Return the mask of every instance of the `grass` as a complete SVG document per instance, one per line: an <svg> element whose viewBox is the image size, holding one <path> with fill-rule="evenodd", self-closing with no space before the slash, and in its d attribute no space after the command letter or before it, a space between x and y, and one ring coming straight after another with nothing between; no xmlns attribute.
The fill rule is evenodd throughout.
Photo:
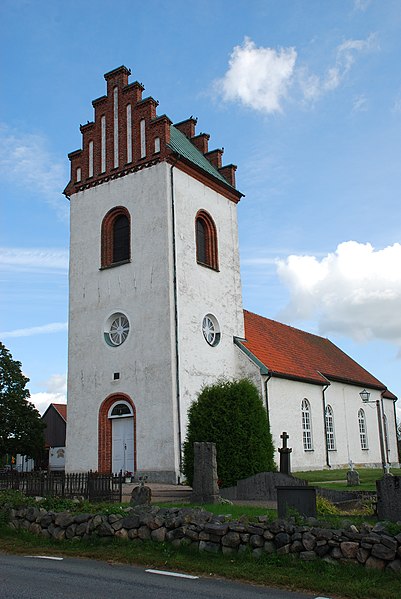
<svg viewBox="0 0 401 599"><path fill-rule="evenodd" d="M368 570L354 564L332 565L319 560L311 562L303 562L290 556L264 555L257 560L249 554L222 556L195 552L189 548L175 548L164 543L140 542L94 538L80 541L54 541L37 537L25 531L15 531L2 527L0 531L0 551L18 554L44 554L89 558L110 562L142 565L149 568L160 568L166 570L183 571L209 577L223 577L233 580L271 586L282 587L292 590L301 590L338 597L358 599L398 599L401 595L401 577L394 574Z"/></svg>
<svg viewBox="0 0 401 599"><path fill-rule="evenodd" d="M247 505L227 504L204 504L200 505L192 504L181 504L179 505L171 503L158 503L157 505L160 507L174 508L181 507L199 508L212 513L216 516L223 515L233 520L238 520L246 517L249 520L255 520L259 516L268 516L268 520L274 520L277 516L277 511L273 509L269 509L265 507L260 507Z"/></svg>
<svg viewBox="0 0 401 599"><path fill-rule="evenodd" d="M347 486L346 478L348 469L338 469L314 471L293 472L294 476L308 481L309 484L332 489L343 490L351 490L349 489L359 490L376 491L376 486L375 481L383 476L383 469L363 468L356 468L359 474L361 484L356 487L351 487ZM394 475L401 476L401 468L392 468L390 472Z"/></svg>

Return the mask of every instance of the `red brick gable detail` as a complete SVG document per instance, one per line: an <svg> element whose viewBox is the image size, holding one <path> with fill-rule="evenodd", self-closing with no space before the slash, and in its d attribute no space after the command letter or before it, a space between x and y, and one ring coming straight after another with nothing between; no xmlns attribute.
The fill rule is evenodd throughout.
<svg viewBox="0 0 401 599"><path fill-rule="evenodd" d="M368 372L329 340L274 321L244 310L245 336L244 346L274 375L285 378L290 378L323 384L327 382L326 377L330 380L343 382L386 391L386 386Z"/></svg>
<svg viewBox="0 0 401 599"><path fill-rule="evenodd" d="M70 180L63 193L68 197L75 193L154 165L161 161L167 160L171 163L178 159L176 154L169 146L171 120L165 115L157 116L156 110L159 103L152 97L142 99L143 86L138 82L128 83L128 78L131 73L124 65L104 74L107 85L107 94L92 101L94 112L94 120L80 126L82 137L82 148L69 154L71 169ZM232 165L222 166L221 161L223 150L208 151L209 134L195 135L197 119L192 117L176 125L219 171L221 175L227 182L227 187L207 173L199 173L197 169L185 165L184 170L213 189L223 189L222 194L237 202L242 194L228 187L235 187L235 173L236 167ZM118 144L118 166L115 165L115 144ZM144 121L145 141L141 137L141 121ZM117 107L115 103L115 89L117 96ZM131 114L128 118L127 107ZM116 117L118 125L115 131ZM143 153L143 144L147 149ZM131 118L131 126L127 124ZM102 121L104 129L102 134Z"/></svg>
<svg viewBox="0 0 401 599"><path fill-rule="evenodd" d="M113 404L119 401L127 401L132 408L134 416L133 420L134 432L134 470L137 471L136 448L136 409L134 404L129 396L123 393L117 393L109 396L104 400L99 409L98 426L98 471L102 473L110 473L112 469L112 420L108 418L108 414L109 410Z"/></svg>
<svg viewBox="0 0 401 599"><path fill-rule="evenodd" d="M64 192L68 196L87 186L104 182L117 175L128 174L130 168L145 165L149 166L149 162L156 157L163 160L169 152L167 145L170 139L170 127L171 121L164 115L160 117L156 117L156 109L158 102L151 97L142 99L143 86L137 82L128 85L128 78L130 71L123 66L105 74L107 85L107 95L93 101L94 113L94 120L80 127L82 135L82 149L68 154L71 162L71 179ZM127 145L127 105L131 110L131 156L129 156ZM140 123L143 119L145 121L146 155L142 157L141 146ZM102 169L102 117L105 117L105 170ZM93 176L89 176L89 143L93 142ZM117 89L117 107L118 127L115 133L115 116L114 93ZM118 141L118 166L114 166L114 147L116 137ZM155 152L155 140L158 136L160 143L160 151ZM81 178L77 181L77 172L80 168Z"/></svg>

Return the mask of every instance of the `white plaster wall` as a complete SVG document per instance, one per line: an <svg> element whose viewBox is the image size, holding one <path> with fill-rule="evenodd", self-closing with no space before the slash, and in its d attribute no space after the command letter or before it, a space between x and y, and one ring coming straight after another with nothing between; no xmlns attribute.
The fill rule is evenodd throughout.
<svg viewBox="0 0 401 599"><path fill-rule="evenodd" d="M351 460L355 464L381 464L380 446L376 408L375 404L363 404L359 394L362 388L341 383L332 382L326 393L326 405L331 405L334 416L336 451L329 451L329 460L331 465L335 467L347 465ZM360 441L358 417L358 412L361 407L365 411L368 445L369 449L362 450ZM380 398L380 391L371 390L371 400Z"/></svg>
<svg viewBox="0 0 401 599"><path fill-rule="evenodd" d="M293 470L305 470L322 469L327 467L322 392L322 386L272 377L268 383L268 401L271 430L276 451L276 461L279 465L279 455L277 450L282 444L280 436L283 431L288 432L290 438L288 444L292 448L291 463ZM381 455L376 404L363 404L359 395L363 388L333 381L325 392L326 404L333 408L336 445L336 449L328 452L329 462L332 468L348 467L350 459L357 466L381 466ZM313 451L303 450L301 407L302 398L308 399L311 408ZM385 412L388 419L390 458L393 463L397 464L397 455L392 402L384 400ZM361 407L365 410L368 441L368 450L361 449L358 418L358 411ZM366 389L371 392L370 401L380 399L381 395L379 391L372 389Z"/></svg>
<svg viewBox="0 0 401 599"><path fill-rule="evenodd" d="M181 409L182 429L182 438L184 442L188 408L198 395L203 385L215 383L219 378L233 379L238 377L238 366L237 349L232 341L234 336L242 337L244 333L242 298L239 263L237 221L237 205L181 171L174 169L174 192L176 223L177 279L178 301ZM196 263L195 218L200 209L207 211L213 219L217 230L219 272ZM207 313L213 314L219 322L221 334L220 343L215 347L209 346L203 337L202 328L202 320Z"/></svg>
<svg viewBox="0 0 401 599"><path fill-rule="evenodd" d="M324 425L322 407L322 388L317 385L272 377L268 383L268 395L269 417L274 446L276 450L275 457L276 463L279 464L279 454L277 449L282 446L281 434L285 430L289 435L288 446L292 448L291 459L292 470L310 470L323 468L325 463L325 448ZM303 447L302 430L301 403L304 398L308 400L311 408L312 430L312 439L313 451L304 451Z"/></svg>
<svg viewBox="0 0 401 599"><path fill-rule="evenodd" d="M174 341L172 294L171 210L169 199L169 169L164 162L155 166L75 194L71 198L70 292L68 399L67 455L66 469L72 472L98 468L98 412L100 404L110 394L120 392L128 394L136 405L137 461L138 470L178 471L175 377L172 356ZM131 263L100 270L101 222L111 208L120 205L127 207L131 215ZM104 342L103 328L108 316L117 311L125 312L130 322L130 335L120 347L110 347ZM113 372L120 372L120 381L113 381Z"/></svg>
<svg viewBox="0 0 401 599"><path fill-rule="evenodd" d="M237 377L242 379L242 378L250 380L256 387L262 400L264 406L266 406L265 388L264 379L266 377L262 377L260 373L260 369L251 358L249 358L237 345L235 348L237 363L236 367Z"/></svg>

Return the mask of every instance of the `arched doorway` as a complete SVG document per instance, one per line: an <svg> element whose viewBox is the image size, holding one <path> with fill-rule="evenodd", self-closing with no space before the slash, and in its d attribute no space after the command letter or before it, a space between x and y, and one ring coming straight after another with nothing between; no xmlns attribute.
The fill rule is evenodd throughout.
<svg viewBox="0 0 401 599"><path fill-rule="evenodd" d="M113 473L117 473L121 471L124 473L129 472L134 473L134 416L132 408L127 401L122 400L117 402L111 406L108 416L112 423L112 449L111 467Z"/></svg>
<svg viewBox="0 0 401 599"><path fill-rule="evenodd" d="M113 394L104 400L99 410L99 433L98 456L98 470L101 472L110 472L117 473L121 471L134 473L136 470L136 416L135 407L129 396L125 394Z"/></svg>

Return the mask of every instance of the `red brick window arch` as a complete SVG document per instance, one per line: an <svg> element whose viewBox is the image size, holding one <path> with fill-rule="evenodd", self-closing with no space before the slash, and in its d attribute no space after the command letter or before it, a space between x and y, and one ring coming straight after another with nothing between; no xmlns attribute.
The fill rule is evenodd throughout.
<svg viewBox="0 0 401 599"><path fill-rule="evenodd" d="M217 233L215 223L209 214L205 210L201 210L196 214L195 225L196 247L196 258L198 263L202 265L207 266L215 270L218 270L218 252Z"/></svg>
<svg viewBox="0 0 401 599"><path fill-rule="evenodd" d="M101 267L104 268L126 262L130 260L131 230L130 216L129 211L124 207L120 206L114 208L107 213L103 220L101 230Z"/></svg>

